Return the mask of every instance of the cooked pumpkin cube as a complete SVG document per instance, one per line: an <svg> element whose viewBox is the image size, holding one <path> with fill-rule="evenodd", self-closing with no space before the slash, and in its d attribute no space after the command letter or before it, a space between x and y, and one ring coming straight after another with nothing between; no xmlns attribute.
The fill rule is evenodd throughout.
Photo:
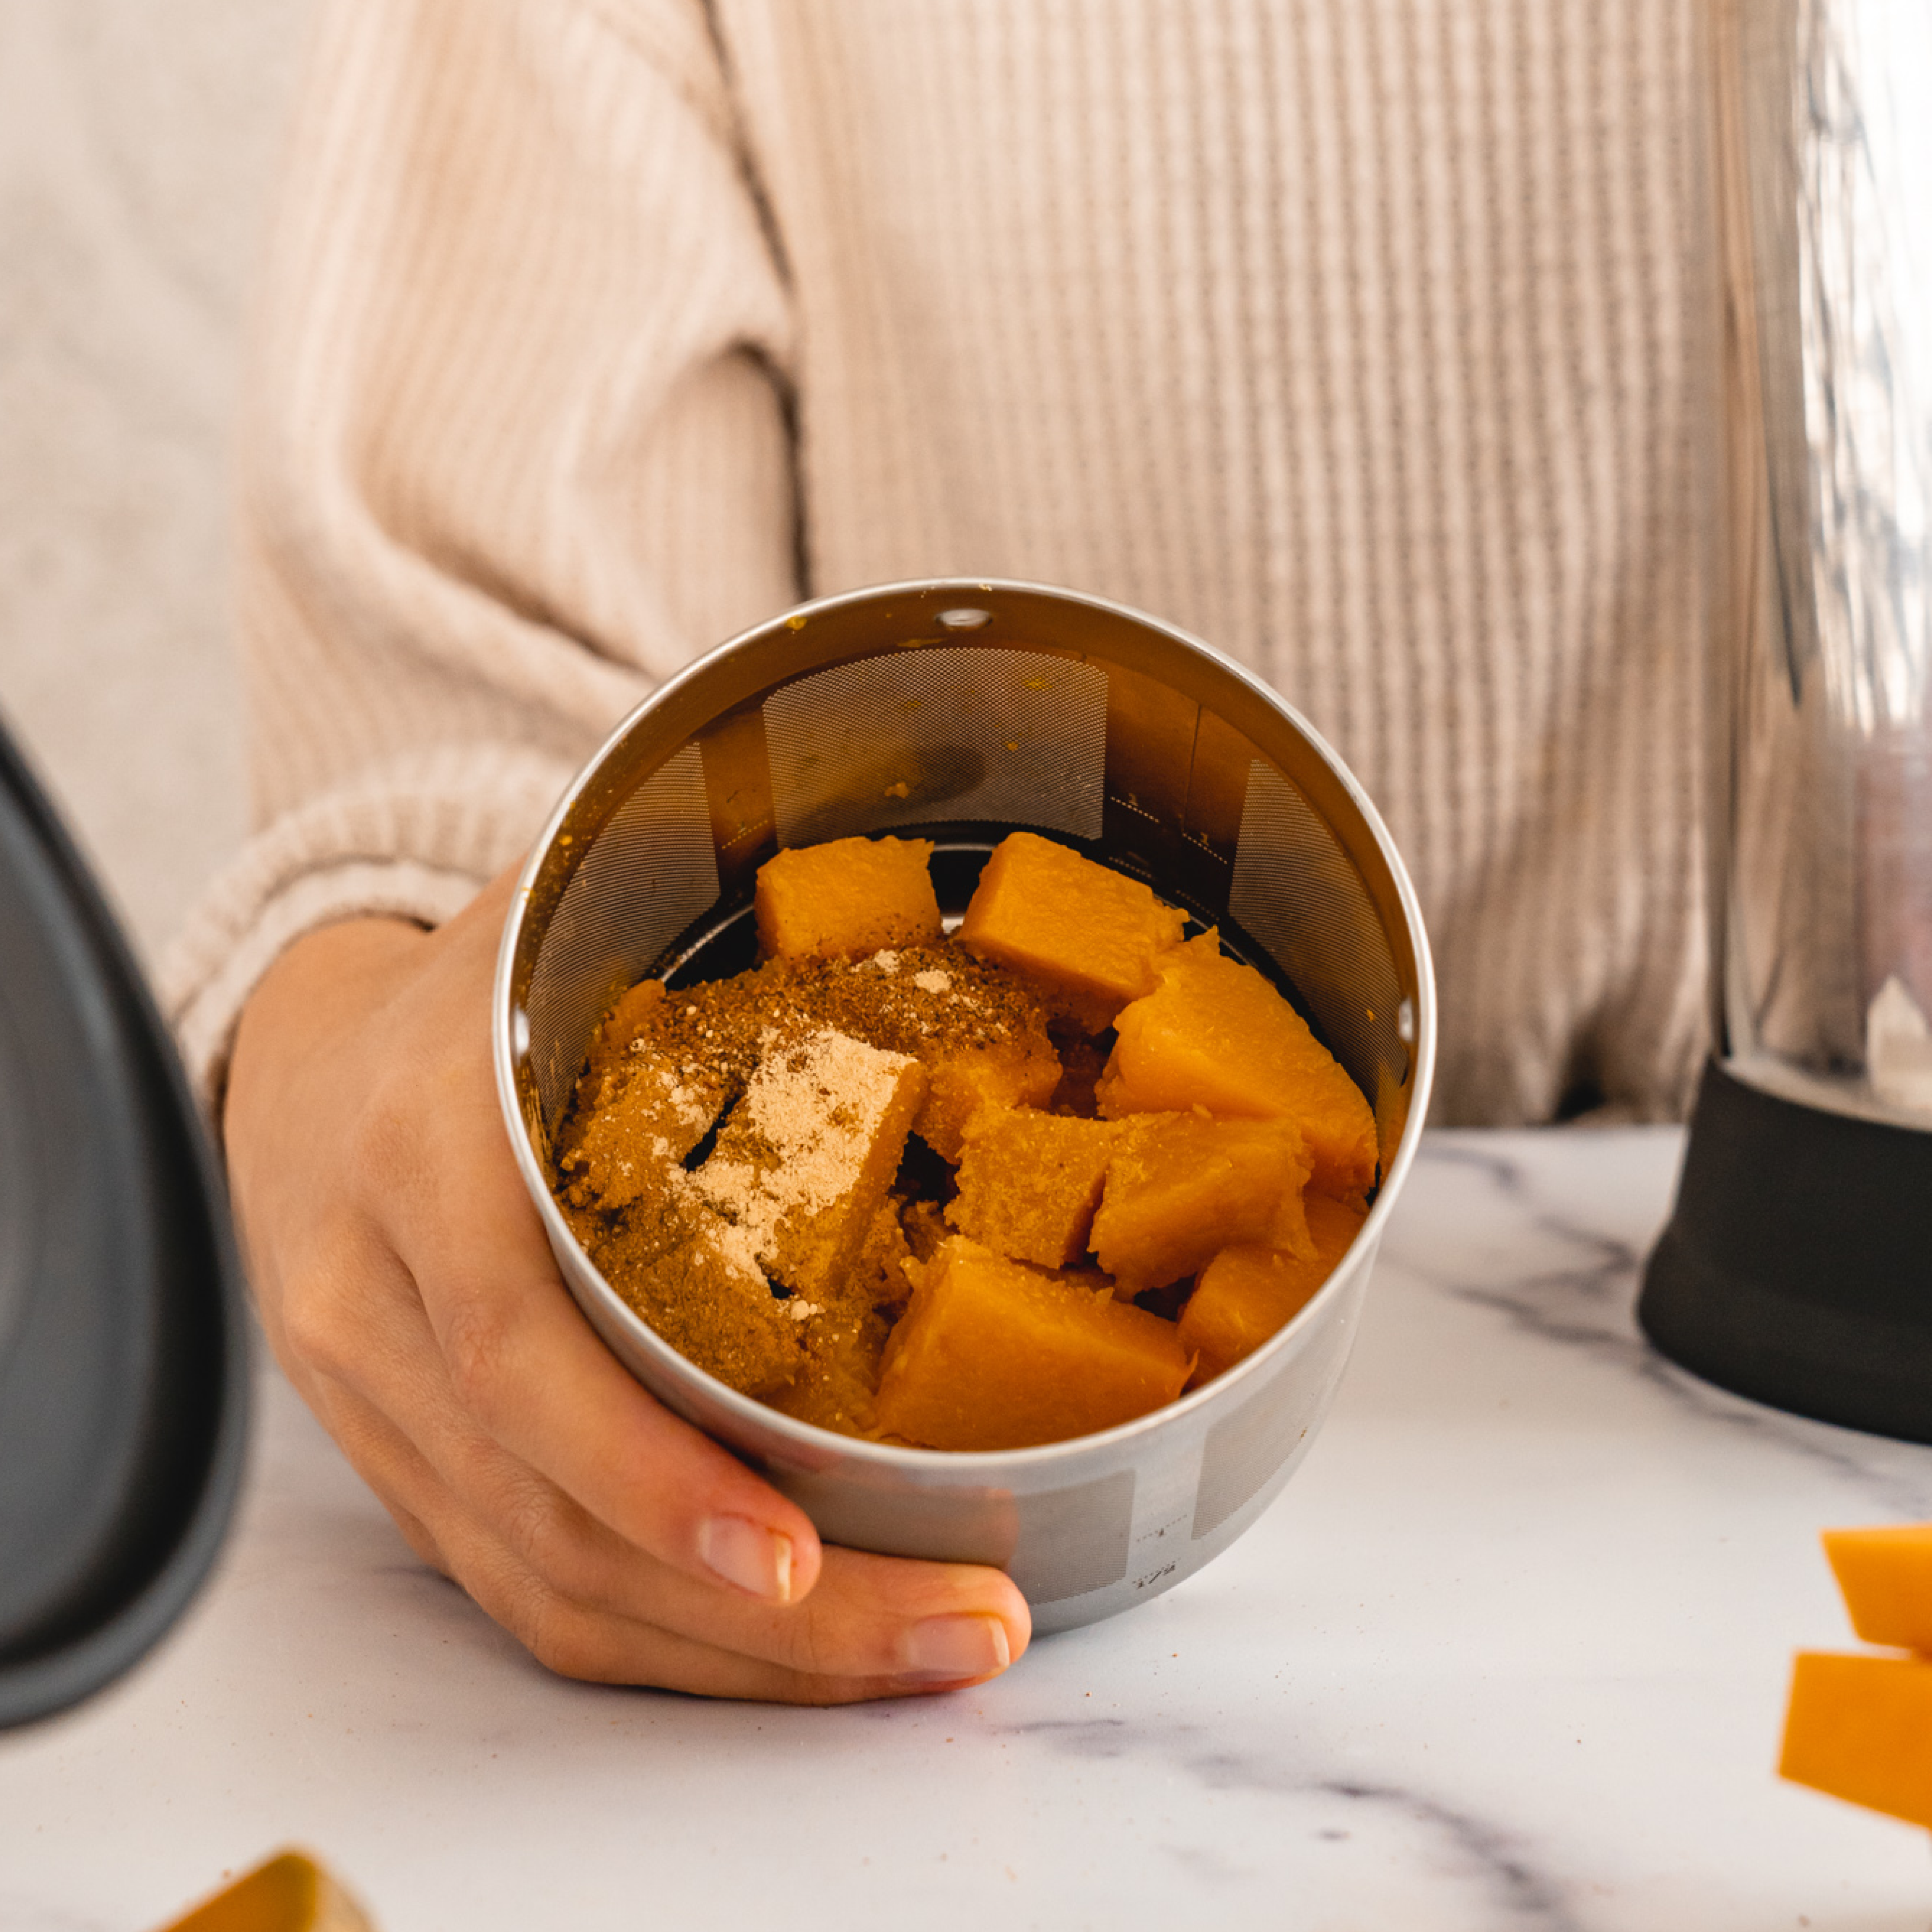
<svg viewBox="0 0 1932 1932"><path fill-rule="evenodd" d="M931 841L856 837L779 851L758 870L754 910L761 950L774 958L862 957L884 949L928 944L940 935L941 920L928 866L933 848Z"/></svg>
<svg viewBox="0 0 1932 1932"><path fill-rule="evenodd" d="M899 1221L901 1202L889 1195L876 1212L853 1269L825 1304L811 1304L796 1296L778 1305L796 1326L805 1358L795 1382L770 1400L773 1406L797 1420L848 1435L867 1436L874 1428L873 1406L885 1342L894 1316L904 1310L910 1289L903 1266L912 1256Z"/></svg>
<svg viewBox="0 0 1932 1932"><path fill-rule="evenodd" d="M1315 1186L1339 1198L1364 1198L1376 1178L1378 1148L1373 1115L1360 1090L1276 988L1258 970L1221 955L1216 934L1210 932L1165 953L1155 964L1158 988L1121 1011L1116 1022L1118 1036L1097 1092L1103 1118L1202 1107L1220 1116L1292 1118L1302 1129Z"/></svg>
<svg viewBox="0 0 1932 1932"><path fill-rule="evenodd" d="M766 1400L791 1384L804 1361L802 1344L796 1325L728 1224L698 1205L681 1217L684 1238L674 1246L653 1253L658 1243L634 1244L618 1238L592 1244L592 1256L610 1284L659 1336L701 1370L749 1396Z"/></svg>
<svg viewBox="0 0 1932 1932"><path fill-rule="evenodd" d="M1125 1004L1154 989L1153 961L1180 940L1184 915L1160 900L1149 888L1036 834L1015 832L994 848L956 934L962 944L1036 985L1054 1005L1091 1033L1104 1030Z"/></svg>
<svg viewBox="0 0 1932 1932"><path fill-rule="evenodd" d="M303 1853L284 1851L163 1928L161 1932L374 1932L362 1908L324 1868Z"/></svg>
<svg viewBox="0 0 1932 1932"><path fill-rule="evenodd" d="M1308 1174L1298 1129L1289 1120L1220 1120L1190 1112L1136 1119L1114 1154L1092 1229L1092 1245L1102 1267L1130 1294L1162 1286L1196 1273L1225 1246L1265 1240L1280 1244L1300 1226L1297 1206Z"/></svg>
<svg viewBox="0 0 1932 1932"><path fill-rule="evenodd" d="M682 1162L715 1124L730 1093L724 1078L712 1072L687 1076L664 1056L644 1054L605 1076L604 1085L615 1090L584 1120L574 1146L566 1151L562 1164L582 1198L613 1212L638 1199L667 1166Z"/></svg>
<svg viewBox="0 0 1932 1932"><path fill-rule="evenodd" d="M804 1362L795 1382L766 1399L771 1406L798 1420L840 1433L860 1436L870 1435L874 1426L874 1390L889 1324L886 1318L873 1310L828 1311L800 1325Z"/></svg>
<svg viewBox="0 0 1932 1932"><path fill-rule="evenodd" d="M944 1244L915 1287L910 1306L889 1341L874 1413L881 1432L920 1447L956 1450L995 1450L1058 1441L1115 1426L1172 1400L1183 1388L1190 1366L1173 1324L1114 1298L1110 1293L1000 1257L959 1236Z"/></svg>
<svg viewBox="0 0 1932 1932"><path fill-rule="evenodd" d="M1789 1780L1925 1828L1932 1828L1932 1660L1921 1658L1800 1652L1795 1660L1779 1772Z"/></svg>
<svg viewBox="0 0 1932 1932"><path fill-rule="evenodd" d="M947 1210L947 1218L962 1233L998 1254L1056 1269L1070 1266L1083 1256L1110 1161L1122 1130L1114 1124L1060 1117L1032 1109L986 1109L968 1127L958 1177L958 1194Z"/></svg>
<svg viewBox="0 0 1932 1932"><path fill-rule="evenodd" d="M587 1073L590 1085L586 1094L598 1094L600 1082L622 1078L628 1067L628 1056L635 1052L648 1051L666 999L666 988L661 980L646 980L635 984L619 998L594 1035L590 1046ZM595 1106L608 1096L606 1092L588 1103Z"/></svg>
<svg viewBox="0 0 1932 1932"><path fill-rule="evenodd" d="M1191 1382L1196 1386L1212 1378L1260 1346L1310 1300L1340 1263L1366 1218L1363 1210L1311 1191L1304 1196L1306 1222L1313 1252L1296 1252L1261 1244L1224 1247L1202 1270L1180 1318L1179 1333L1184 1347L1198 1358Z"/></svg>
<svg viewBox="0 0 1932 1932"><path fill-rule="evenodd" d="M936 1039L920 1052L928 1071L928 1093L914 1129L934 1151L956 1163L961 1158L966 1129L981 1109L1041 1106L1052 1096L1060 1078L1060 1064L1043 1028L1020 1029L979 1046L964 1039Z"/></svg>
<svg viewBox="0 0 1932 1932"><path fill-rule="evenodd" d="M1868 1642L1932 1654L1932 1522L1824 1532L1823 1543L1858 1636Z"/></svg>
<svg viewBox="0 0 1932 1932"><path fill-rule="evenodd" d="M779 1046L758 1066L707 1160L692 1178L698 1194L729 1223L764 1273L810 1304L830 1301L853 1268L900 1162L906 1136L926 1094L926 1073L916 1061L825 1028L791 1046Z"/></svg>

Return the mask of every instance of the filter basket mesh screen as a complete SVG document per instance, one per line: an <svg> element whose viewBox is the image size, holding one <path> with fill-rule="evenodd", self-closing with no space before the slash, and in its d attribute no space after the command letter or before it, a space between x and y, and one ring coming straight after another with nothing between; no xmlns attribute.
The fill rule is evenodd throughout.
<svg viewBox="0 0 1932 1932"><path fill-rule="evenodd" d="M587 1042L612 1000L641 976L671 940L717 901L721 890L698 746L685 746L637 788L606 823L568 885L546 929L531 977L527 1000L531 1073L546 1124L554 1131L583 1061Z"/></svg>
<svg viewBox="0 0 1932 1932"><path fill-rule="evenodd" d="M914 824L1027 825L1091 843L1103 858L1110 680L1100 667L1047 650L922 645L849 661L781 685L761 704L775 832L779 844L796 846ZM1222 798L1244 784L1227 915L1272 958L1375 1108L1386 1160L1406 1116L1413 1013L1404 999L1390 944L1360 874L1326 819L1273 762L1247 754L1246 768L1202 769L1226 734L1196 736L1192 788ZM528 986L529 1076L543 1123L555 1131L602 1013L721 898L721 881L700 747L692 741L651 773L602 824L572 828L590 843L542 932ZM1132 730L1130 712L1114 728Z"/></svg>
<svg viewBox="0 0 1932 1932"><path fill-rule="evenodd" d="M1294 786L1272 766L1258 759L1250 765L1229 898L1228 915L1264 947L1300 994L1332 1048L1381 1113L1386 1095L1406 1082L1408 1058L1401 1034L1403 998L1388 941L1358 871L1328 825Z"/></svg>
<svg viewBox="0 0 1932 1932"><path fill-rule="evenodd" d="M808 844L934 820L991 820L1042 826L1088 839L1099 837L1102 822L1108 688L1105 672L1075 659L1024 650L938 646L863 658L805 677L777 691L764 706L777 836L781 845Z"/></svg>

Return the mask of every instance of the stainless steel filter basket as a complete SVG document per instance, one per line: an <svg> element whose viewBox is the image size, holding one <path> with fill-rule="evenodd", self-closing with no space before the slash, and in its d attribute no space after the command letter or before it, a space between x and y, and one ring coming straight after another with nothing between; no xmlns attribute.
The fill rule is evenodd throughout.
<svg viewBox="0 0 1932 1932"><path fill-rule="evenodd" d="M1421 1132L1434 1058L1433 995L1426 944L1412 887L1376 811L1338 759L1288 705L1232 663L1174 628L1105 601L1024 584L952 580L870 589L810 604L719 647L652 696L620 726L563 799L526 868L500 954L493 1030L500 1091L518 1160L569 1289L606 1343L656 1397L755 1466L806 1510L828 1540L879 1552L1002 1564L1028 1598L1041 1631L1094 1622L1172 1588L1252 1523L1296 1466L1330 1403L1348 1356L1373 1256ZM549 1192L550 1146L599 1021L616 994L646 975L706 976L746 964L754 871L778 848L886 831L932 838L943 911L961 912L980 858L1015 827L1038 829L1145 880L1285 985L1373 1103L1381 1140L1382 1185L1362 1235L1319 1295L1262 1350L1205 1388L1129 1426L1041 1448L980 1454L930 1452L848 1439L793 1420L713 1381L658 1339L607 1284L572 1236Z"/></svg>

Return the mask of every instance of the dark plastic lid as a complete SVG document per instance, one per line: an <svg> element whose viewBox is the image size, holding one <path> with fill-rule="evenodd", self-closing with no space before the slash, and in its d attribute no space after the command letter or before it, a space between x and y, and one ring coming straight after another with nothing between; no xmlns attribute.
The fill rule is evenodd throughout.
<svg viewBox="0 0 1932 1932"><path fill-rule="evenodd" d="M102 898L11 741L0 729L0 1727L49 1714L83 1699L130 1666L172 1624L210 1568L230 1514L242 1471L249 1340L222 1186L170 1037Z"/></svg>

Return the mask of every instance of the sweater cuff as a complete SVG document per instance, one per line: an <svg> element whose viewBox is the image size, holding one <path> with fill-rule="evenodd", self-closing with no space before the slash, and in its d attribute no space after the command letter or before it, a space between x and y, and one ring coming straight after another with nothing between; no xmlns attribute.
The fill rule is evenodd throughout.
<svg viewBox="0 0 1932 1932"><path fill-rule="evenodd" d="M198 1099L218 1127L236 1025L250 995L284 950L300 938L326 925L360 916L395 916L434 927L454 916L489 880L524 856L574 772L566 764L517 747L448 748L381 769L287 814L252 839L207 887L160 962L160 993Z"/></svg>

